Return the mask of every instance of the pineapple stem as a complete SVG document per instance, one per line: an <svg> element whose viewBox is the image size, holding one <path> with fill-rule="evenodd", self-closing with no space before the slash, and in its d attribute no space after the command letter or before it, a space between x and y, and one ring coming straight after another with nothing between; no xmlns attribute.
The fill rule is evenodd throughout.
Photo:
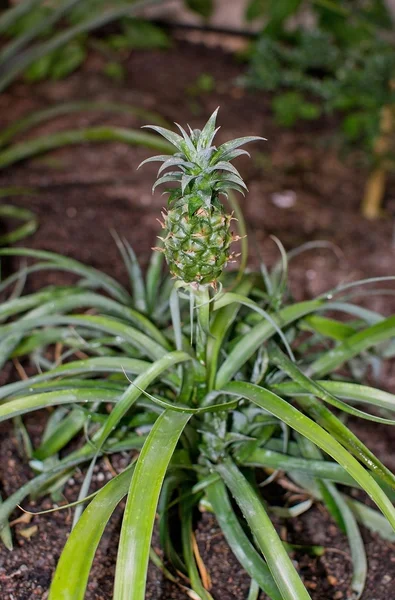
<svg viewBox="0 0 395 600"><path fill-rule="evenodd" d="M194 291L196 304L197 316L196 354L198 362L206 369L206 361L207 339L209 335L210 303L209 286L203 285ZM201 386L199 384L199 396L205 393L206 383L205 379Z"/></svg>
<svg viewBox="0 0 395 600"><path fill-rule="evenodd" d="M195 295L192 289L190 289L190 321L191 337L190 342L192 347L193 345L194 325L194 321Z"/></svg>
<svg viewBox="0 0 395 600"><path fill-rule="evenodd" d="M182 341L181 318L178 291L178 287L179 286L175 285L171 293L169 302L172 322L176 347L177 350L179 351L183 350Z"/></svg>

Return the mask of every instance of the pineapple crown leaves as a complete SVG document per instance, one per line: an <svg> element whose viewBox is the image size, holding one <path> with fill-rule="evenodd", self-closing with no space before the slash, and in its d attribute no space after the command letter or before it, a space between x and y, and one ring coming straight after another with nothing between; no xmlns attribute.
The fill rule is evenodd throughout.
<svg viewBox="0 0 395 600"><path fill-rule="evenodd" d="M247 143L266 139L258 136L248 136L235 139L225 143L217 148L213 144L214 138L219 129L216 125L216 120L219 108L217 108L211 116L202 130L193 130L189 127L189 135L180 125L175 123L182 135L158 126L144 126L157 132L170 142L177 150L173 156L163 155L151 157L142 162L139 166L151 162L163 162L158 172L158 178L153 187L153 192L159 185L170 182L179 182L181 189L181 194L171 194L169 200L188 194L198 193L202 200L201 204L209 205L218 193L227 194L228 190L233 189L243 194L247 188L240 174L230 161L242 155L250 156L248 152L240 147ZM165 170L172 167L179 168L162 175Z"/></svg>

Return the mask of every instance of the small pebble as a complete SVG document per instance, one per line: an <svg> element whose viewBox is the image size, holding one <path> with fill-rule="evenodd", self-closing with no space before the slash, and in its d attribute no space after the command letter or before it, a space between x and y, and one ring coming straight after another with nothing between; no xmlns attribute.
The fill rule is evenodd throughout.
<svg viewBox="0 0 395 600"><path fill-rule="evenodd" d="M307 589L310 589L315 590L317 587L317 583L312 581L305 581L304 584Z"/></svg>
<svg viewBox="0 0 395 600"><path fill-rule="evenodd" d="M66 211L67 216L70 218L75 218L77 214L77 209L74 207L68 207Z"/></svg>
<svg viewBox="0 0 395 600"><path fill-rule="evenodd" d="M273 193L271 197L272 203L279 208L290 208L295 205L297 198L296 193L291 190L285 190L278 193Z"/></svg>

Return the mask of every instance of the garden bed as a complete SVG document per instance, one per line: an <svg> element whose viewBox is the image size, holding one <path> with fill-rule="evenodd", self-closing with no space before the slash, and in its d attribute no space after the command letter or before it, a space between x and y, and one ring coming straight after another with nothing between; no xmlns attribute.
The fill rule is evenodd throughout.
<svg viewBox="0 0 395 600"><path fill-rule="evenodd" d="M310 240L328 240L337 251L323 248L304 254L291 263L290 281L296 299L308 298L345 281L374 276L394 274L393 217L395 210L395 188L393 179L386 198L387 217L371 224L357 213L367 169L357 165L358 156L340 159L329 143L335 124L325 120L290 131L277 128L271 118L267 96L244 92L233 83L243 70L230 55L177 41L174 48L166 52L152 51L133 53L127 61L127 79L123 85L110 84L101 71L101 56L92 55L82 71L63 82L39 84L30 89L20 82L0 97L0 125L34 110L56 102L89 99L127 103L156 112L171 122L175 120L198 126L220 104L223 139L251 134L264 135L268 141L254 149L252 162L238 160L250 190L244 209L249 229L251 264L257 265L260 255L270 265L277 259L277 249L269 236L276 235L288 250ZM150 190L156 169L151 166L136 172L136 166L151 153L145 149L129 147L117 143L63 148L44 158L36 158L0 172L0 187L14 186L31 188L31 193L13 197L14 205L31 208L39 217L40 229L28 242L28 246L63 253L101 269L125 281L126 275L110 232L111 228L128 239L144 262L159 230L156 220L163 202L160 192L152 196ZM70 527L70 515L65 510L15 525L15 552L0 549L0 585L4 599L26 600L44 598L58 557ZM301 551L295 557L313 599L346 599L351 570L346 541L324 509L316 506L301 518L277 522L285 538L292 543L323 545L328 549L322 557L311 557ZM205 512L196 524L196 535L201 555L212 577L214 598L237 600L246 598L249 582L236 563L212 517ZM388 600L395 577L395 547L364 531L369 561L369 580L362 600ZM86 596L88 600L110 599L121 515L118 509L106 531L97 556ZM2 456L0 475L2 496L7 496L32 475L18 452L18 443L7 423L0 428ZM353 421L353 428L388 467L395 469L393 429L375 424ZM71 128L108 123L138 128L144 122L134 117L93 113L59 118L36 131L42 134ZM158 569L151 567L147 598L158 600L185 598L185 593L163 579ZM366 296L361 302L388 315L395 310L395 300L389 296ZM67 278L52 272L29 279L27 289L31 291L46 284L67 282ZM195 93L198 77L208 73L214 75L215 87L211 94ZM45 421L43 413L27 417L26 423L34 441ZM95 475L96 485L112 475L108 464L102 461ZM78 475L64 491L69 501L78 495ZM126 465L126 457L111 457L112 467L118 471ZM395 390L394 377L389 371L380 386ZM34 511L51 507L49 499L28 506ZM3 380L18 376L9 365L1 376ZM281 496L279 486L272 485L264 492ZM31 526L37 526L30 539L22 535Z"/></svg>

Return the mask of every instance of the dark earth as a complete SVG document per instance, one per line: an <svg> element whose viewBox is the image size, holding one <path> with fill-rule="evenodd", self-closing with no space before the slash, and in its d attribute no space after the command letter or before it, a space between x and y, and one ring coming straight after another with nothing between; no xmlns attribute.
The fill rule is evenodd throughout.
<svg viewBox="0 0 395 600"><path fill-rule="evenodd" d="M278 249L269 236L277 236L288 251L307 241L328 240L334 247L315 249L291 261L290 280L295 299L309 298L340 283L373 276L394 275L395 179L388 181L383 218L369 223L358 212L368 171L359 153L339 154L336 145L336 120L329 118L310 124L303 123L292 130L281 129L273 122L268 94L247 92L235 84L244 69L235 58L219 49L175 40L170 51L133 52L125 60L126 80L117 85L102 74L103 57L93 52L83 69L62 82L48 82L29 87L20 82L0 96L0 128L32 111L61 102L83 100L121 102L156 112L169 121L201 126L216 107L221 105L219 141L250 134L265 136L269 141L251 146L252 159L240 158L237 165L249 186L249 194L242 203L249 230L251 265L257 265L260 256L270 266L278 259ZM16 186L30 188L32 192L17 195L5 201L32 209L40 220L39 232L23 243L32 247L59 252L99 268L126 282L126 275L109 230L115 230L130 241L145 265L158 231L157 218L163 202L159 191L152 197L151 188L157 169L150 164L137 172L136 166L153 152L117 143L67 147L0 171L0 187ZM13 526L15 551L0 550L0 582L2 600L46 599L53 570L70 528L70 514L64 510ZM351 563L346 540L322 506L316 506L300 518L276 522L284 538L291 543L324 545L326 553L317 558L300 551L293 556L313 600L340 600L350 598ZM196 537L201 555L212 579L211 594L215 600L243 600L248 596L249 579L235 561L212 515L204 512L196 522ZM369 564L369 576L363 600L389 600L395 596L395 547L363 529ZM122 510L118 509L106 530L94 564L86 597L90 600L110 600ZM1 441L0 488L5 498L31 477L11 427L7 423L0 428ZM132 116L93 112L57 118L27 136L103 124L139 128L145 121ZM380 425L350 421L353 428L388 467L395 469L393 430ZM151 566L146 598L153 600L185 599L187 593L164 579L158 569ZM389 315L395 309L395 297L361 294L360 303ZM65 277L55 272L28 280L27 292L51 283L65 283ZM24 419L33 440L37 442L46 416L39 413ZM214 77L215 89L208 94L195 92L197 79L208 73ZM76 498L82 474L78 472L65 489L67 500ZM99 464L94 483L97 487L112 475L107 462ZM34 511L51 508L51 501L47 498L24 506ZM118 471L127 464L128 456L111 457L112 468ZM395 390L393 378L383 374L379 386ZM9 364L1 375L2 382L17 375ZM17 268L17 261L7 261L2 271ZM37 527L30 538L23 535L32 525Z"/></svg>

